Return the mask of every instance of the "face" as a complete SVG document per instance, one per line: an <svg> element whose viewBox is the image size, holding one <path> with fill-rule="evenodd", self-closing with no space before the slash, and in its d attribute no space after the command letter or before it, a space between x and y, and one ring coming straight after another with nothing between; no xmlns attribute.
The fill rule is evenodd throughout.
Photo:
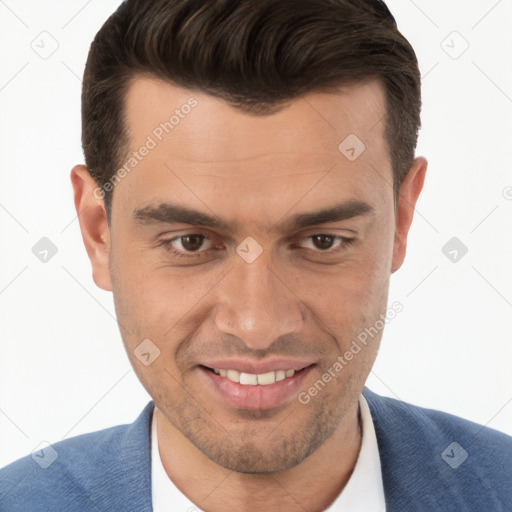
<svg viewBox="0 0 512 512"><path fill-rule="evenodd" d="M92 182L82 171L83 182L89 180L89 191L74 196L92 205L80 222L98 286L113 291L116 312L127 354L139 378L170 425L218 465L241 472L272 472L292 468L309 456L335 432L354 408L378 351L382 330L362 344L360 334L375 325L386 315L390 274L401 265L414 204L421 189L426 161L416 160L403 187L403 196L395 212L389 152L384 141L384 91L376 80L341 89L339 94L314 93L293 101L273 115L253 116L239 112L220 100L199 92L181 89L160 81L140 78L133 81L126 98L126 121L129 128L131 149L114 190L111 227L106 226L101 202L91 198ZM75 192L79 187L79 172L75 169Z"/></svg>

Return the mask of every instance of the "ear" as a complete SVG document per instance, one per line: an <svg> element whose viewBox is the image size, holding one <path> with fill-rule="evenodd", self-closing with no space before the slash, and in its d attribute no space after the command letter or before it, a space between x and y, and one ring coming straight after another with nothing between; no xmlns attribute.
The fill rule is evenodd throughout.
<svg viewBox="0 0 512 512"><path fill-rule="evenodd" d="M106 291L112 291L112 286L109 266L110 234L102 192L88 171L86 165L76 165L72 170L70 176L74 192L74 202L78 217L83 241L92 266L94 283L100 288Z"/></svg>
<svg viewBox="0 0 512 512"><path fill-rule="evenodd" d="M400 188L396 212L396 220L392 264L391 272L393 273L401 267L405 258L408 232L412 222L416 203L423 187L428 163L426 159L422 157L417 157L413 161L407 175L403 181Z"/></svg>

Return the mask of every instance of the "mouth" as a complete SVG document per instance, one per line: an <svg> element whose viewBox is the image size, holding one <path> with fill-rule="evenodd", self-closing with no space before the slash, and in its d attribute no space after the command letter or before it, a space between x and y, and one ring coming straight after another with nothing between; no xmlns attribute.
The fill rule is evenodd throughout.
<svg viewBox="0 0 512 512"><path fill-rule="evenodd" d="M243 385L262 385L264 386L273 384L292 377L297 373L306 369L296 370L292 369L272 371L260 374L247 373L232 369L212 368L202 366L207 370L211 371L216 374L233 382Z"/></svg>
<svg viewBox="0 0 512 512"><path fill-rule="evenodd" d="M221 368L199 365L198 367L206 382L214 391L215 395L225 403L236 408L251 410L264 410L274 408L290 400L296 393L307 375L313 368L315 364L300 368L293 368L274 370L261 373L249 373L230 368Z"/></svg>

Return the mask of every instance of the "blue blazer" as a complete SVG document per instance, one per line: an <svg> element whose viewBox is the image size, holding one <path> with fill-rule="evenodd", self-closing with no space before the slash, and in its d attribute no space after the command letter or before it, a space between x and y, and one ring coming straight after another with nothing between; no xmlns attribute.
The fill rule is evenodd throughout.
<svg viewBox="0 0 512 512"><path fill-rule="evenodd" d="M421 408L393 399L382 397L365 388L363 393L368 403L374 423L380 454L387 511L495 512L512 510L512 437L499 432L442 412ZM151 490L150 428L154 404L151 400L133 424L113 427L63 440L35 454L20 459L0 470L0 512L62 512L152 511Z"/></svg>

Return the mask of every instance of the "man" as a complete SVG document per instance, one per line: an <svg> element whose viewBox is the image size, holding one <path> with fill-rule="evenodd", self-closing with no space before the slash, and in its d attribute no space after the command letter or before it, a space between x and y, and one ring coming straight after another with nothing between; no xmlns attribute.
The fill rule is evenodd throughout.
<svg viewBox="0 0 512 512"><path fill-rule="evenodd" d="M84 76L82 101L83 143L86 165L77 165L71 172L75 204L96 285L113 293L119 326L127 354L143 386L153 398L133 425L124 425L58 442L40 454L47 464L27 456L0 471L0 510L130 510L356 511L511 510L512 442L509 436L447 414L420 408L374 394L364 386L376 356L384 324L400 305L388 305L389 278L404 262L409 228L427 169L426 159L414 155L420 121L420 76L414 51L398 30L394 18L382 2L375 0L152 0L126 0L106 22L92 44Z"/></svg>

